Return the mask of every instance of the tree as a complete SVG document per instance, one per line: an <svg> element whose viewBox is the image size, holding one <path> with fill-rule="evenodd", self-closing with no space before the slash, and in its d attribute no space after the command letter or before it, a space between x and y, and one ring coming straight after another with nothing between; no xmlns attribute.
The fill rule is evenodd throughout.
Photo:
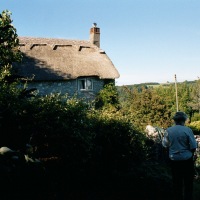
<svg viewBox="0 0 200 200"><path fill-rule="evenodd" d="M23 111L22 107L26 102L20 100L21 92L16 85L17 83L12 72L12 63L15 62L20 61L22 57L19 48L19 42L17 32L14 26L12 25L11 14L8 10L4 10L0 15L0 124L1 132L0 136L1 140L1 145L5 145L14 141L14 136L16 136L15 138L19 138L15 143L21 139L20 135L21 133L18 127L20 127L19 122L20 117L19 116Z"/></svg>
<svg viewBox="0 0 200 200"><path fill-rule="evenodd" d="M119 104L119 96L116 86L112 83L108 83L110 84L106 84L104 87L98 94L95 101L95 108L98 109L104 108L106 109L110 108L119 109L120 105Z"/></svg>
<svg viewBox="0 0 200 200"><path fill-rule="evenodd" d="M193 90L193 95L192 93L193 97L192 108L197 111L198 111L199 115L200 113L200 80L198 77L198 79L195 83Z"/></svg>
<svg viewBox="0 0 200 200"><path fill-rule="evenodd" d="M19 47L19 41L16 29L13 25L12 23L11 16L12 13L10 11L6 10L4 10L0 15L0 65L1 75L1 79L3 79L8 76L9 76L11 71L12 63L17 61L21 61L22 55L18 47Z"/></svg>
<svg viewBox="0 0 200 200"><path fill-rule="evenodd" d="M148 124L155 126L167 128L167 127L172 125L173 121L172 122L172 117L176 111L175 89L173 84L162 86L156 87L139 87L141 88L135 87L124 87L120 90L120 94L119 96L122 107L121 112L129 118L132 123L142 131L146 126ZM185 83L181 90L184 98L180 97L181 106L184 107L184 110L187 111L187 105L185 105L186 100L190 98L188 96L190 93L189 89L185 91Z"/></svg>

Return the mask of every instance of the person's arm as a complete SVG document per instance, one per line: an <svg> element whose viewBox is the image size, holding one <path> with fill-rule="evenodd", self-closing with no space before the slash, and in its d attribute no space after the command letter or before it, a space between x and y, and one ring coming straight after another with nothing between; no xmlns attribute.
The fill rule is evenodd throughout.
<svg viewBox="0 0 200 200"><path fill-rule="evenodd" d="M194 154L194 151L195 153L197 146L198 148L198 144L196 140L192 130L190 128L189 131L190 129L189 134L189 139L190 149L193 154Z"/></svg>
<svg viewBox="0 0 200 200"><path fill-rule="evenodd" d="M196 160L197 159L197 155L195 154L196 150L197 147L198 149L198 144L196 140L192 130L190 129L189 128L190 132L189 138L190 146L190 151L192 152L193 160Z"/></svg>

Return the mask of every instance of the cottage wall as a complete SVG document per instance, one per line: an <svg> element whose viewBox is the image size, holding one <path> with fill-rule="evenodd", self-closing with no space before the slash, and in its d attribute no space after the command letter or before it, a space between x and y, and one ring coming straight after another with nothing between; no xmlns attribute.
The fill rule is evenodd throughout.
<svg viewBox="0 0 200 200"><path fill-rule="evenodd" d="M38 88L37 89L39 96L44 96L49 94L58 93L62 95L66 95L66 94L70 97L76 96L79 98L85 98L89 100L93 100L97 94L103 87L105 83L105 80L100 79L96 78L90 78L93 82L93 90L89 90L87 91L83 90L83 91L78 90L78 79L65 81L59 81L33 82L28 83L28 89L34 88Z"/></svg>

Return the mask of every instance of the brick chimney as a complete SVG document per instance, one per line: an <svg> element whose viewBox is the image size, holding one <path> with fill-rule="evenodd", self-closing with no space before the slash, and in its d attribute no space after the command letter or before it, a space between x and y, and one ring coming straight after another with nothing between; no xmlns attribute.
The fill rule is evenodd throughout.
<svg viewBox="0 0 200 200"><path fill-rule="evenodd" d="M98 47L100 47L100 28L98 28L96 23L93 23L93 26L90 30L90 42L94 44Z"/></svg>

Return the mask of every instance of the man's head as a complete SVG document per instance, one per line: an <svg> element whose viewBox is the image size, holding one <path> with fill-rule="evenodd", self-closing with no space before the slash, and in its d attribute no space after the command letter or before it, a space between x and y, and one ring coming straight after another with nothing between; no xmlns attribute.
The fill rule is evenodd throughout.
<svg viewBox="0 0 200 200"><path fill-rule="evenodd" d="M179 123L185 123L185 122L188 118L188 116L183 112L180 111L176 112L173 118L173 119L177 125L178 122Z"/></svg>

